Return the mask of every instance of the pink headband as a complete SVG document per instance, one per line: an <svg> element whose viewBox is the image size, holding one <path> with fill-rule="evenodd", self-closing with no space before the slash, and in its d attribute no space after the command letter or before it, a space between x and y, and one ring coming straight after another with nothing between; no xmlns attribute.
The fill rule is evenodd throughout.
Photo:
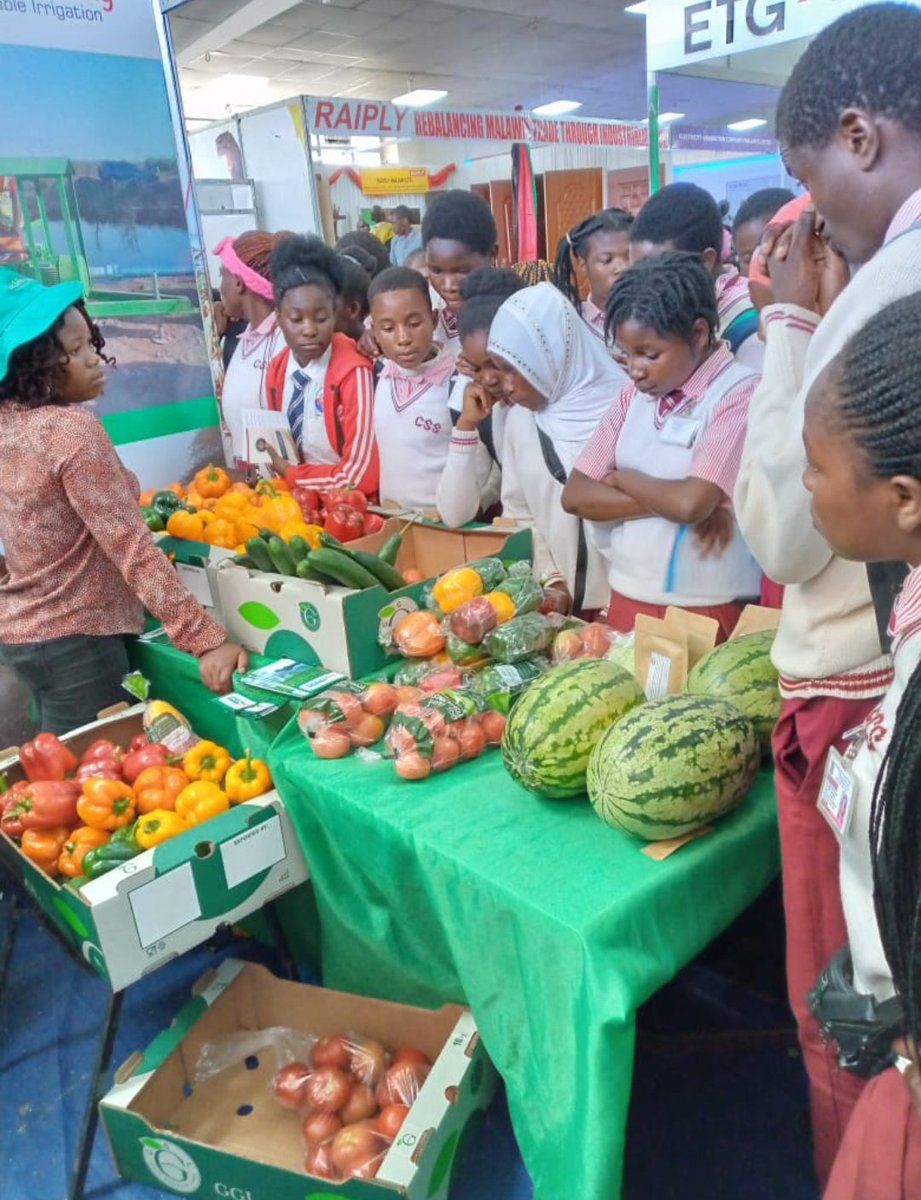
<svg viewBox="0 0 921 1200"><path fill-rule="evenodd" d="M214 247L213 252L231 273L240 277L246 286L255 293L266 300L274 301L274 294L273 285L270 281L248 266L240 259L233 247L233 239L225 237Z"/></svg>

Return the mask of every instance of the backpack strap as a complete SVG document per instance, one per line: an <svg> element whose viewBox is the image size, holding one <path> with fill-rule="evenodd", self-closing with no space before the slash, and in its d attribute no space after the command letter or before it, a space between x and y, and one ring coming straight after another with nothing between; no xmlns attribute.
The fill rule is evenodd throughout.
<svg viewBox="0 0 921 1200"><path fill-rule="evenodd" d="M721 334L722 339L727 342L732 353L736 354L741 344L751 336L756 335L758 331L760 318L757 310L753 307L739 314Z"/></svg>
<svg viewBox="0 0 921 1200"><path fill-rule="evenodd" d="M865 565L879 633L881 649L887 653L891 647L891 639L889 633L889 621L896 598L910 570L908 564L900 562L872 562Z"/></svg>

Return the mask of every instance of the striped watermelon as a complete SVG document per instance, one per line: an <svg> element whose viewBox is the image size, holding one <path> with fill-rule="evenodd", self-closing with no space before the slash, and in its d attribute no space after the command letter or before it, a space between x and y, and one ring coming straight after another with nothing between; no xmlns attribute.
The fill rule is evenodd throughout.
<svg viewBox="0 0 921 1200"><path fill-rule="evenodd" d="M679 836L730 810L742 799L752 785L760 765L759 741L752 722L727 701L702 696L670 695L627 714L602 737L592 753L587 774L588 795L596 812L607 823L649 841Z"/></svg>
<svg viewBox="0 0 921 1200"><path fill-rule="evenodd" d="M626 712L644 701L643 693L631 675L621 668L603 660L582 659L559 665L533 683L513 707L507 723L502 743L505 766L514 779L533 792L551 798L565 798L584 792L587 765L592 749L608 728Z"/></svg>
<svg viewBox="0 0 921 1200"><path fill-rule="evenodd" d="M752 720L759 735L763 755L768 758L771 753L771 733L779 716L781 700L778 683L778 672L769 658L776 631L765 631L745 635L718 646L694 667L688 678L687 691L692 694L707 695L727 700Z"/></svg>

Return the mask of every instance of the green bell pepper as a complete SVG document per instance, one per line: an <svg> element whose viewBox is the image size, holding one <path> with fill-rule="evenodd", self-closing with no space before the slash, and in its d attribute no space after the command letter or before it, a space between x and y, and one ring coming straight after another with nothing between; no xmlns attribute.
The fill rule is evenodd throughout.
<svg viewBox="0 0 921 1200"><path fill-rule="evenodd" d="M162 516L153 508L149 506L142 506L141 510L142 516L149 529L153 532L162 532L165 528L165 523Z"/></svg>
<svg viewBox="0 0 921 1200"><path fill-rule="evenodd" d="M169 516L179 508L182 504L182 499L173 492L166 490L155 493L151 500L150 506L164 521L168 520Z"/></svg>
<svg viewBox="0 0 921 1200"><path fill-rule="evenodd" d="M88 852L83 859L83 873L89 879L94 879L123 864L141 852L142 848L136 840L134 823L116 831L107 843Z"/></svg>

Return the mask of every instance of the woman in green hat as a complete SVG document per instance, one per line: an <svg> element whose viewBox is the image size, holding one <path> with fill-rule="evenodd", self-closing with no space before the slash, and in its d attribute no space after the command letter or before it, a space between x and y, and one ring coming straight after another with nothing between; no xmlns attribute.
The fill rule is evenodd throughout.
<svg viewBox="0 0 921 1200"><path fill-rule="evenodd" d="M174 569L153 542L138 505L138 480L123 466L98 418L82 406L100 395L105 383L104 340L83 305L81 284L74 282L48 287L0 267L0 598L0 657L28 685L38 703L40 727L58 734L95 719L97 711L119 699L121 679L129 669L124 637L143 628L143 605L159 618L176 646L199 657L202 681L214 691L229 691L234 669L246 667L247 657L181 584Z"/></svg>

